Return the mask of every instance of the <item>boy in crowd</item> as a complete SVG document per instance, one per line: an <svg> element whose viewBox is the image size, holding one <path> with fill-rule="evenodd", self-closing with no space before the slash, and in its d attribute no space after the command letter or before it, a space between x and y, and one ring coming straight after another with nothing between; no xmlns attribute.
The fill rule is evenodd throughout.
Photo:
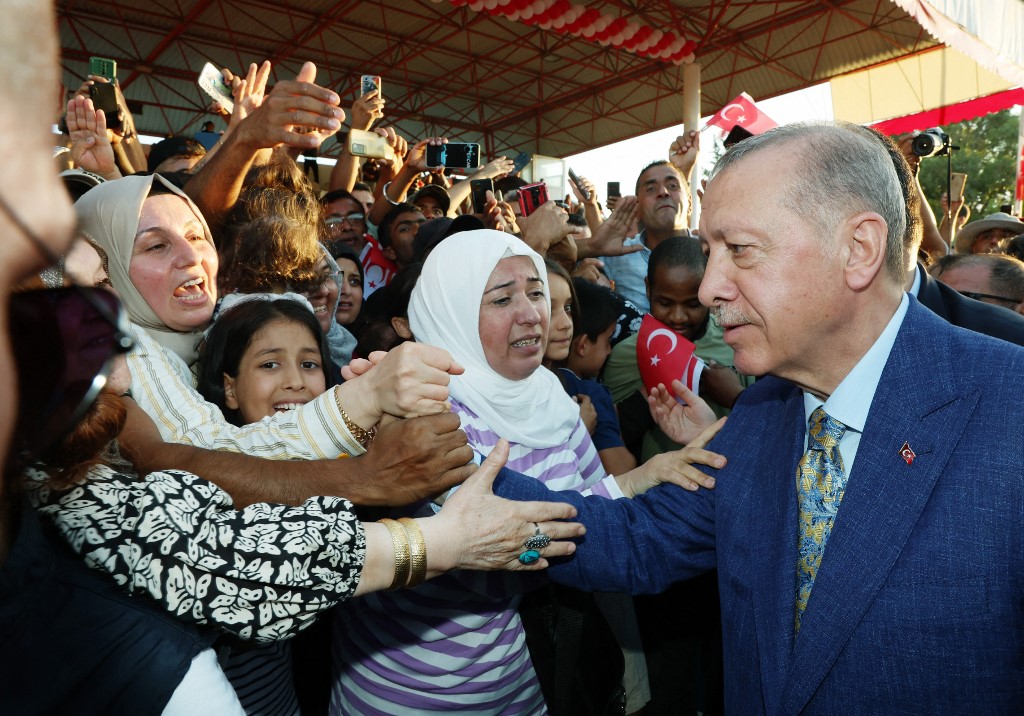
<svg viewBox="0 0 1024 716"><path fill-rule="evenodd" d="M733 351L723 342L721 329L712 319L708 310L697 298L707 261L698 240L691 237L674 237L663 241L651 252L645 284L651 314L678 334L695 344L695 354L708 364L701 377L699 393L719 416L727 415L739 394L752 380L740 375L733 370ZM654 455L683 447L672 441L658 429L650 415L637 360L637 333L616 345L604 369L603 378L618 408L626 445L642 463Z"/></svg>

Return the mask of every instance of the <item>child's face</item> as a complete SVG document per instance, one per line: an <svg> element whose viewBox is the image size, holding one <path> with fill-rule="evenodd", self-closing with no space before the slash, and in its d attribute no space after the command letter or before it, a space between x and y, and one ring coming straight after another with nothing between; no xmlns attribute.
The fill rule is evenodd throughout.
<svg viewBox="0 0 1024 716"><path fill-rule="evenodd" d="M267 324L255 333L240 362L237 378L224 375L226 406L238 410L245 424L253 423L280 411L293 409L311 401L326 390L326 381L318 341L307 327L298 322L286 319L277 319Z"/></svg>
<svg viewBox="0 0 1024 716"><path fill-rule="evenodd" d="M595 341L591 341L587 335L581 335L578 340L581 350L574 351L574 356L569 366L572 371L582 378L594 378L598 376L612 351L611 340L616 324L612 323L599 335Z"/></svg>
<svg viewBox="0 0 1024 716"><path fill-rule="evenodd" d="M701 278L683 266L669 266L661 265L655 270L653 283L647 287L652 315L688 340L694 341L701 336L709 309L701 304L698 298Z"/></svg>
<svg viewBox="0 0 1024 716"><path fill-rule="evenodd" d="M559 274L547 273L551 302L551 316L548 333L548 342L544 360L555 361L561 361L566 359L569 354L573 336L572 312L574 308L571 304L571 294L569 285Z"/></svg>

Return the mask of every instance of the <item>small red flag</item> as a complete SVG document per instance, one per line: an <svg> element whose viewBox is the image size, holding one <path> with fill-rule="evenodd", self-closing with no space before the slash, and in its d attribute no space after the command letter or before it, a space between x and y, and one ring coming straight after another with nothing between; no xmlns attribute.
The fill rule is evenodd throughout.
<svg viewBox="0 0 1024 716"><path fill-rule="evenodd" d="M398 271L398 266L385 255L378 241L368 234L365 237L367 242L360 257L360 262L363 268L364 276L364 300L376 290L387 285Z"/></svg>
<svg viewBox="0 0 1024 716"><path fill-rule="evenodd" d="M705 364L702 360L694 355L695 345L649 314L643 318L637 341L637 361L643 383L648 392L660 383L671 389L672 380L679 380L695 393L698 391L700 376Z"/></svg>
<svg viewBox="0 0 1024 716"><path fill-rule="evenodd" d="M900 450L901 457L905 460L908 465L912 465L913 462L916 457L916 455L910 447L908 442L905 442Z"/></svg>
<svg viewBox="0 0 1024 716"><path fill-rule="evenodd" d="M763 133L778 126L777 123L757 108L752 98L746 93L740 94L707 121L707 125L719 127L725 135L736 126L741 127L755 135Z"/></svg>

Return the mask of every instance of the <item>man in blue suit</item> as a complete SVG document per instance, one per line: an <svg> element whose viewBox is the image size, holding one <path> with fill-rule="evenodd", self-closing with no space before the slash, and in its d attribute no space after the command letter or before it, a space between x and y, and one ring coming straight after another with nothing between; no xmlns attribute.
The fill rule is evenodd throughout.
<svg viewBox="0 0 1024 716"><path fill-rule="evenodd" d="M722 157L705 192L699 234L709 247L709 261L699 297L714 310L742 373L768 376L743 393L727 424L709 448L729 457L713 491L691 492L663 485L633 500L608 501L559 492L555 496L576 505L588 531L574 558L549 570L553 579L592 590L649 593L717 566L721 598L727 710L734 714L1019 713L1024 706L1024 445L1019 424L1024 411L1024 349L952 326L904 294L906 210L894 164L876 135L853 125L792 125L743 141ZM519 499L551 499L541 483L506 473L495 484L498 494Z"/></svg>

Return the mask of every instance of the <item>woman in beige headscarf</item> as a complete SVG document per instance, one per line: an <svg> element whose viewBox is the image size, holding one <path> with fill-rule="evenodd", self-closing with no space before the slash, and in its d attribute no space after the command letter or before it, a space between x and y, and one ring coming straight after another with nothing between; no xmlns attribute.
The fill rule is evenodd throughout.
<svg viewBox="0 0 1024 716"><path fill-rule="evenodd" d="M346 382L299 409L279 414L251 426L235 427L226 422L219 410L195 392L192 371L202 333L210 323L217 299L218 256L209 228L192 200L159 175L127 177L93 187L75 205L83 233L106 253L110 280L126 306L137 345L129 356L133 399L154 421L164 440L214 449L228 449L276 459L318 459L363 454L367 436L385 412L401 417L436 414L446 409L449 356L410 351L387 357L366 376Z"/></svg>
<svg viewBox="0 0 1024 716"><path fill-rule="evenodd" d="M184 193L158 174L147 176L134 176L103 184L86 193L75 205L83 233L106 252L109 276L127 310L132 322L143 329L162 346L179 357L190 367L195 363L197 346L203 330L210 324L217 298L216 277L218 269L218 255L210 230L198 209Z"/></svg>

